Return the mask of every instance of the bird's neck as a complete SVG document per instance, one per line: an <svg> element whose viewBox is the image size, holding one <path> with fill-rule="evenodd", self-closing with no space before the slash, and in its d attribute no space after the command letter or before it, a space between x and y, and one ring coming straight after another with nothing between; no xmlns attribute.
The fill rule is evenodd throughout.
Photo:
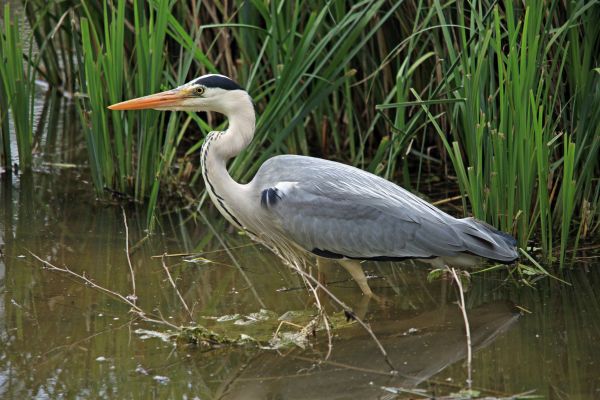
<svg viewBox="0 0 600 400"><path fill-rule="evenodd" d="M207 137L201 151L201 167L207 190L213 202L224 216L234 224L244 228L244 222L240 221L239 212L248 200L244 198L245 186L235 182L228 172L226 166L227 161L238 154L249 145L254 135L255 127L255 112L250 98L246 93L245 98L238 99L235 103L235 107L227 107L221 111L228 117L228 129L222 132L211 132Z"/></svg>
<svg viewBox="0 0 600 400"><path fill-rule="evenodd" d="M237 155L250 144L253 138L255 130L255 111L251 99L245 92L241 92L236 98L235 105L222 110L222 113L225 114L228 120L228 129L218 135L215 141L215 152L216 156L224 161L224 162Z"/></svg>

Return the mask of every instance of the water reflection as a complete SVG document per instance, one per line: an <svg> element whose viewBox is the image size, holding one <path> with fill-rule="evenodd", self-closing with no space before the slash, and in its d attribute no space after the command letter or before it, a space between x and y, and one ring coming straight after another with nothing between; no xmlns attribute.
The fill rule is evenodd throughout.
<svg viewBox="0 0 600 400"><path fill-rule="evenodd" d="M224 385L224 398L238 399L243 398L322 399L347 398L350 392L354 398L377 398L386 394L381 387L396 387L411 388L430 378L447 367L466 357L465 335L462 316L456 307L445 306L407 319L375 321L374 326L382 343L398 371L398 375L390 375L388 368L370 337L360 330L343 335L348 337L335 344L332 359L323 362L319 354L312 357L300 351L292 351L285 358L272 353L260 354L249 362ZM510 328L520 318L513 308L503 302L495 302L475 308L469 311L473 347L477 350L493 342L496 337Z"/></svg>

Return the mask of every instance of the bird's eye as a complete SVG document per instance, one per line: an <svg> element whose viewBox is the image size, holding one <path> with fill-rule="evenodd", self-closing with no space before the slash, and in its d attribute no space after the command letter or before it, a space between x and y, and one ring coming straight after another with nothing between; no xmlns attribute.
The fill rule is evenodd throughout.
<svg viewBox="0 0 600 400"><path fill-rule="evenodd" d="M200 95L199 96L204 94L205 88L201 86L199 86L195 88L194 91L196 95Z"/></svg>

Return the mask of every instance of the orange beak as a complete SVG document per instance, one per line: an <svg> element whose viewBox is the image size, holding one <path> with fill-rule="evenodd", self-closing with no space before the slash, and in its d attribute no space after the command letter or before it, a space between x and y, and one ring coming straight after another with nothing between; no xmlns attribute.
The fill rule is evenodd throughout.
<svg viewBox="0 0 600 400"><path fill-rule="evenodd" d="M129 100L108 106L109 109L114 110L131 110L154 109L166 107L175 107L181 104L182 101L187 97L185 91L175 89Z"/></svg>

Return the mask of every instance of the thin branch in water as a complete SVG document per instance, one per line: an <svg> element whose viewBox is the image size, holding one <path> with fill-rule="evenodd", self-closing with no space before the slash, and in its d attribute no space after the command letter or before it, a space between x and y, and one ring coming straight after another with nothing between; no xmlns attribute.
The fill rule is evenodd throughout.
<svg viewBox="0 0 600 400"><path fill-rule="evenodd" d="M463 318L465 327L467 343L467 370L468 376L467 380L468 390L470 391L472 388L472 347L470 329L469 321L467 315L463 289L461 281L456 272L455 268L451 268L447 266L448 270L451 274L456 283L459 290L459 298L458 305L462 313Z"/></svg>
<svg viewBox="0 0 600 400"><path fill-rule="evenodd" d="M276 330L273 335L273 337L276 337L279 333L280 329L284 326L282 325L287 325L300 329L305 328L302 326L289 321L283 320L281 320Z"/></svg>
<svg viewBox="0 0 600 400"><path fill-rule="evenodd" d="M64 273L75 278L84 284L116 299L131 307L130 312L138 316L143 320L147 322L165 325L175 330L180 330L180 328L164 319L147 313L134 303L129 297L99 285L94 282L84 274L80 274L73 271L66 266L62 268L54 265L48 261L44 260L35 254L28 250L27 250L35 259L42 263L44 267L51 271L54 271Z"/></svg>
<svg viewBox="0 0 600 400"><path fill-rule="evenodd" d="M328 360L331 354L333 346L332 342L332 338L331 329L326 313L322 305L318 296L317 289L319 287L315 287L303 274L302 276L303 280L307 286L314 296L319 314L316 319L323 319L327 335L328 341L328 351L325 357L325 360ZM300 266L294 264L294 268L297 270L301 270ZM307 274L305 275L313 277L311 276L313 275ZM318 280L314 280L319 284Z"/></svg>
<svg viewBox="0 0 600 400"><path fill-rule="evenodd" d="M177 287L173 279L165 262L165 260L166 252L161 259L162 266L169 280L169 281L176 292L180 300L187 312L191 322L194 322L192 314L189 307L188 306L185 301Z"/></svg>
<svg viewBox="0 0 600 400"><path fill-rule="evenodd" d="M237 249L249 247L254 247L258 245L258 243L250 243L242 245L229 247L225 249L226 248L192 253L187 252L185 253L176 253L168 254L168 253L160 255L154 255L150 257L152 258L173 257L200 256L208 254L218 253L225 252L228 250L232 250Z"/></svg>
<svg viewBox="0 0 600 400"><path fill-rule="evenodd" d="M123 207L121 207L125 229L125 251L128 264L130 271L132 283L132 289L133 293L126 297L131 299L134 305L137 299L135 278L134 271L131 260L130 256L129 243L129 232L126 215L125 211Z"/></svg>
<svg viewBox="0 0 600 400"><path fill-rule="evenodd" d="M322 290L335 302L352 315L353 319L359 323L372 338L378 347L384 359L390 368L392 373L397 373L396 369L393 365L385 349L369 325L351 311L351 308L338 298L328 289L315 278L303 270L293 263L289 263L290 266L306 280L310 280L313 284Z"/></svg>

